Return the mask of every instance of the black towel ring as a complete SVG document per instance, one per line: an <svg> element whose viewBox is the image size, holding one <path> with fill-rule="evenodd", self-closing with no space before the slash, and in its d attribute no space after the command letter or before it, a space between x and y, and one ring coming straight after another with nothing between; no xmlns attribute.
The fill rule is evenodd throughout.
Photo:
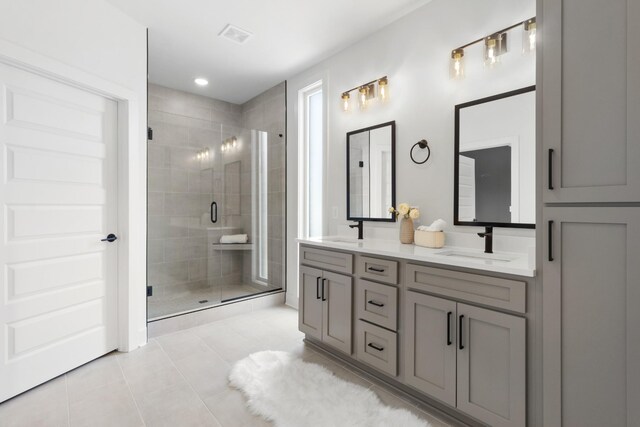
<svg viewBox="0 0 640 427"><path fill-rule="evenodd" d="M428 140L424 139L413 145L410 151L410 156L412 161L417 164L423 164L427 162L429 160L431 153L430 149L428 145ZM416 147L417 145L420 149L424 149L426 148L428 152L426 159L422 161L416 161L413 155L413 152Z"/></svg>

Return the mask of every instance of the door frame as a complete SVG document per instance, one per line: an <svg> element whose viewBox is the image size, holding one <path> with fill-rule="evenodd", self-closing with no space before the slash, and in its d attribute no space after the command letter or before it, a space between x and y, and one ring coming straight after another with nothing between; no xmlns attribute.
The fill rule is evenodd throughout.
<svg viewBox="0 0 640 427"><path fill-rule="evenodd" d="M118 254L117 260L118 264L117 285L118 351L129 352L147 343L145 286L146 280L146 145L146 129L139 124L146 116L140 113L145 110L146 99L140 99L136 92L95 75L6 41L0 39L0 62L107 98L116 102L118 107L117 120L118 208L117 212Z"/></svg>

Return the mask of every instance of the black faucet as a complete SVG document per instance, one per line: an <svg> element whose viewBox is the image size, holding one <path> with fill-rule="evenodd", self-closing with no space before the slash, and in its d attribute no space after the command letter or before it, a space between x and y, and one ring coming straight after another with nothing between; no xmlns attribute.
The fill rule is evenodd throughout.
<svg viewBox="0 0 640 427"><path fill-rule="evenodd" d="M361 240L363 239L363 221L357 221L357 224L351 225L348 226L351 228L357 228L358 230L358 239Z"/></svg>
<svg viewBox="0 0 640 427"><path fill-rule="evenodd" d="M484 252L487 253L493 253L492 246L493 231L493 227L485 227L485 232L483 233L478 233L478 237L479 236L485 239L485 248Z"/></svg>

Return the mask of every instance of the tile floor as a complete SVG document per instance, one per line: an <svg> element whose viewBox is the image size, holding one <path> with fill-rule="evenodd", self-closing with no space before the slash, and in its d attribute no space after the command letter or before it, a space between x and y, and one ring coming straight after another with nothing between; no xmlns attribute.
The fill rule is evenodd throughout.
<svg viewBox="0 0 640 427"><path fill-rule="evenodd" d="M293 352L306 361L323 365L339 377L372 389L386 405L405 408L431 423L433 427L442 427L446 424L377 384L370 382L350 369L314 350L302 342L303 336L297 329L297 311L282 306L249 313L150 340L149 345L130 353L112 353L68 373L0 405L0 427L112 426L116 427L139 426L180 426L264 427L273 424L251 414L246 408L244 397L240 392L228 386L227 375L233 363L253 352L267 349Z"/></svg>

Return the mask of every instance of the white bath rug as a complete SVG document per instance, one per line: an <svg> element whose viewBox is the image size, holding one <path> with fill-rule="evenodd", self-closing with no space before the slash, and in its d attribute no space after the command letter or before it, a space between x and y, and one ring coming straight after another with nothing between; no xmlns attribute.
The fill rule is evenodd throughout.
<svg viewBox="0 0 640 427"><path fill-rule="evenodd" d="M241 390L247 398L249 407L254 413L274 422L276 427L430 427L428 423L421 420L407 410L391 408L383 404L373 392L365 388L338 378L322 366L304 362L292 354L278 351L261 351L253 354L237 362L231 372L229 378L231 385Z"/></svg>

